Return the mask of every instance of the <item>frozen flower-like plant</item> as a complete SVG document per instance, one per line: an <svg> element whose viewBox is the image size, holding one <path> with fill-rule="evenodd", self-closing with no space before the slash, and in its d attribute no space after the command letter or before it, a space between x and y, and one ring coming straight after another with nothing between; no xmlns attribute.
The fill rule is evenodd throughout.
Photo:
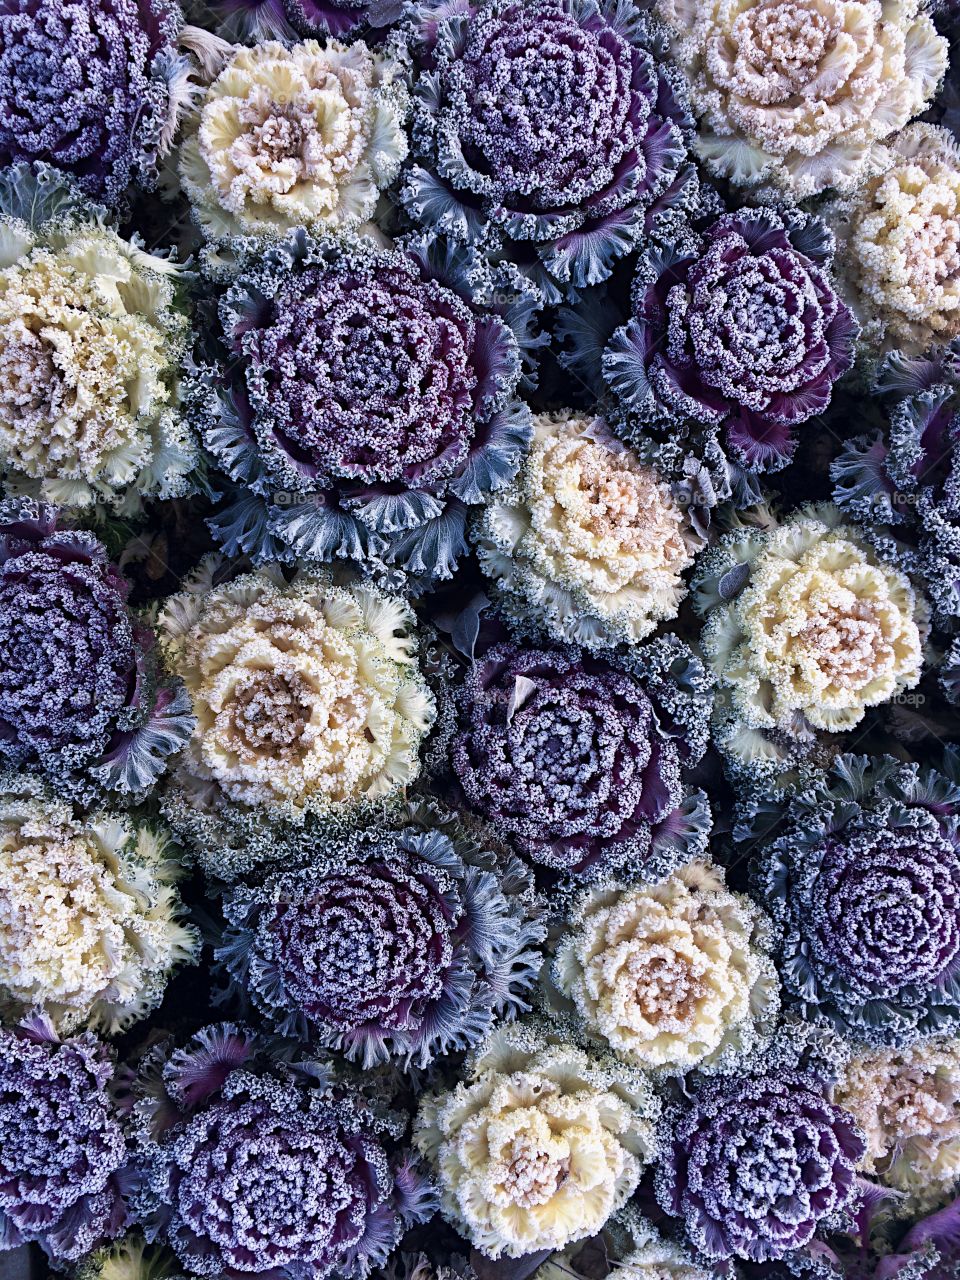
<svg viewBox="0 0 960 1280"><path fill-rule="evenodd" d="M174 967L197 956L200 941L195 928L181 921L182 905L173 884L180 870L167 836L143 823L101 812L81 819L28 775L10 775L0 786L0 994L8 1011L42 1008L59 1031L85 1024L112 1035L146 1015L158 1004Z"/></svg>
<svg viewBox="0 0 960 1280"><path fill-rule="evenodd" d="M303 822L306 814L344 822L361 807L396 795L419 774L419 745L434 720L434 701L419 671L413 613L404 601L364 585L335 586L323 578L301 574L289 586L278 572L263 570L209 590L189 590L167 601L161 617L161 639L172 666L183 677L198 724L178 766L168 810L173 821L192 835L201 858L214 869L226 854L223 838L211 833L236 810L236 820Z"/></svg>
<svg viewBox="0 0 960 1280"><path fill-rule="evenodd" d="M854 1041L875 1045L903 1045L960 1027L960 840L956 828L960 804L960 776L955 755L948 753L944 773L883 759L872 765L865 757L840 756L830 772L794 797L783 816L779 835L763 849L756 871L756 887L777 928L776 954L784 992L807 1021L833 1027Z"/></svg>
<svg viewBox="0 0 960 1280"><path fill-rule="evenodd" d="M638 427L684 418L723 428L731 454L750 469L779 469L788 463L796 445L796 428L829 406L834 383L852 366L857 326L846 305L838 298L831 276L835 240L820 220L804 214L750 209L721 216L698 234L677 220L665 242L653 242L641 258L632 289L631 318L613 334L603 358L603 374L611 391Z"/></svg>
<svg viewBox="0 0 960 1280"><path fill-rule="evenodd" d="M944 347L930 359L905 359L898 353L892 354L881 367L876 388L885 395L885 424L878 430L846 439L829 472L834 482L834 501L871 536L879 552L896 555L921 585L932 609L934 622L951 632L960 613L960 401L953 349Z"/></svg>
<svg viewBox="0 0 960 1280"><path fill-rule="evenodd" d="M682 1219L691 1242L705 1258L718 1261L737 1258L761 1263L777 1259L811 1242L818 1226L854 1206L857 1198L856 1170L864 1154L864 1143L853 1117L826 1099L818 1081L798 1072L782 1071L710 1078L666 1114L663 1127L663 1156L657 1170L656 1192L660 1205L667 1213Z"/></svg>
<svg viewBox="0 0 960 1280"><path fill-rule="evenodd" d="M363 1277L385 1261L405 1227L429 1215L435 1205L428 1186L396 1143L405 1127L405 1118L369 1103L352 1084L327 1067L233 1025L222 1024L202 1029L179 1051L167 1040L146 1056L135 1089L141 1123L142 1180L138 1192L138 1213L155 1223L150 1234L169 1245L190 1275L249 1277L308 1276L317 1280L333 1272L342 1277Z"/></svg>
<svg viewBox="0 0 960 1280"><path fill-rule="evenodd" d="M765 529L745 527L729 535L700 562L694 582L695 595L706 620L700 641L719 683L717 728L721 745L734 761L750 763L774 756L817 731L836 733L858 725L867 711L919 682L927 608L901 569L879 557L866 538L854 528L842 525L836 507L825 505L803 509Z"/></svg>
<svg viewBox="0 0 960 1280"><path fill-rule="evenodd" d="M894 347L917 355L936 343L945 343L960 335L960 148L948 129L915 123L896 136L880 153L876 165L881 171L859 187L850 200L837 205L832 219L842 246L838 261L863 329L864 340L875 347Z"/></svg>
<svg viewBox="0 0 960 1280"><path fill-rule="evenodd" d="M334 234L356 231L373 216L381 190L394 180L408 149L403 124L406 102L401 68L391 56L371 51L361 40L347 46L310 40L288 47L276 41L234 49L220 73L207 88L190 121L180 151L180 179L205 236L214 240L236 236L276 237L297 226Z"/></svg>
<svg viewBox="0 0 960 1280"><path fill-rule="evenodd" d="M298 234L245 271L222 299L220 311L227 356L236 372L232 387L214 370L203 431L207 446L237 483L248 487L236 506L214 520L215 529L230 552L245 551L256 557L321 562L340 557L391 564L425 578L450 577L465 546L465 512L513 478L530 436L528 413L515 398L521 367L518 339L500 315L471 301L471 283L491 273L479 262L413 241L404 248L380 249L369 243L340 244ZM525 294L518 284L513 293L521 310Z"/></svg>
<svg viewBox="0 0 960 1280"><path fill-rule="evenodd" d="M642 1075L611 1060L595 1059L569 1044L553 1041L537 1026L518 1025L495 1033L470 1061L465 1079L449 1093L424 1097L416 1123L415 1143L435 1169L440 1185L442 1214L486 1256L495 1259L560 1248L597 1232L632 1194L653 1151L653 1134L657 1111L655 1098Z"/></svg>
<svg viewBox="0 0 960 1280"><path fill-rule="evenodd" d="M569 647L535 648L508 642L496 645L474 662L459 693L460 726L451 751L452 768L468 804L524 855L549 868L578 877L595 877L608 867L661 873L703 851L710 819L702 796L685 792L682 772L702 757L711 702L709 680L689 649L673 636L636 650L629 658L604 660Z"/></svg>
<svg viewBox="0 0 960 1280"><path fill-rule="evenodd" d="M552 964L552 979L559 993L571 1002L586 1033L625 1061L639 1067L681 1073L691 1069L731 1069L741 1057L758 1047L778 1010L778 983L770 957L770 926L760 911L745 897L726 890L720 871L705 863L691 863L658 884L602 886L588 891L576 903Z"/></svg>
<svg viewBox="0 0 960 1280"><path fill-rule="evenodd" d="M29 500L0 502L0 758L9 766L43 770L57 791L88 801L103 790L139 795L149 790L171 755L187 741L192 725L187 702L179 683L159 681L152 631L137 620L126 604L129 586L93 534L58 527L57 510Z"/></svg>
<svg viewBox="0 0 960 1280"><path fill-rule="evenodd" d="M701 122L696 148L712 172L748 187L770 180L799 200L831 187L850 192L870 169L878 142L901 129L927 106L947 66L947 44L918 0L891 5L875 0L658 0L655 11L672 31L674 52L688 76L693 107Z"/></svg>
<svg viewBox="0 0 960 1280"><path fill-rule="evenodd" d="M86 204L66 179L47 168L21 165L0 172L0 463L8 484L62 505L81 507L104 501L126 514L138 512L143 497L172 498L188 492L197 453L179 407L178 373L188 345L189 326L177 301L176 266L123 239L105 222L103 210Z"/></svg>
<svg viewBox="0 0 960 1280"><path fill-rule="evenodd" d="M124 1191L130 1182L129 1156L119 1108L112 1094L115 1064L106 1046L91 1031L60 1041L48 1020L38 1013L16 1029L0 1028L0 1249L36 1241L55 1262L71 1262L122 1231L129 1217Z"/></svg>
<svg viewBox="0 0 960 1280"><path fill-rule="evenodd" d="M158 162L170 148L183 102L189 67L175 47L183 20L177 5L168 0L5 0L0 9L0 165L40 160L72 175L88 196L113 205L121 200L131 185L153 187Z"/></svg>
<svg viewBox="0 0 960 1280"><path fill-rule="evenodd" d="M836 1101L856 1118L867 1138L865 1171L908 1197L898 1207L911 1213L931 1210L946 1201L960 1182L960 1041L934 1041L902 1050L884 1049L859 1054L849 1064L835 1094Z"/></svg>
<svg viewBox="0 0 960 1280"><path fill-rule="evenodd" d="M375 833L333 846L326 858L312 858L309 869L280 873L254 888L238 885L226 898L224 909L228 925L217 955L229 973L281 1033L312 1037L368 1067L395 1055L424 1067L436 1055L472 1046L489 1031L495 1018L527 1010L529 992L536 979L544 928L537 920L530 873L515 859L498 871L482 865L490 860L464 838L453 840L441 830L424 831L411 827L388 835Z"/></svg>
<svg viewBox="0 0 960 1280"><path fill-rule="evenodd" d="M552 300L567 286L580 287L607 279L615 261L635 247L652 207L692 202L697 183L685 158L692 122L677 71L664 57L663 33L629 0L483 0L476 4L442 5L426 0L413 8L420 21L422 73L414 96L414 140L419 159L406 180L402 198L416 219L456 239L499 244L528 266Z"/></svg>
<svg viewBox="0 0 960 1280"><path fill-rule="evenodd" d="M541 629L554 640L596 649L642 640L661 622L675 617L686 590L682 575L693 563L692 550L698 543L682 510L654 468L643 463L611 434L602 419L566 411L535 417L533 445L515 481L478 513L472 530L479 560L510 623L522 631Z"/></svg>

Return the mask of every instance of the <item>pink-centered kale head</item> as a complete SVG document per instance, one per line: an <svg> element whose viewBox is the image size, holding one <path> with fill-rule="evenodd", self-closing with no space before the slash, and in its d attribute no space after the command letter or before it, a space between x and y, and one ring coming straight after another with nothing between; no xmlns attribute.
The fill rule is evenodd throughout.
<svg viewBox="0 0 960 1280"><path fill-rule="evenodd" d="M677 218L671 234L645 251L633 284L631 319L614 333L603 356L603 372L609 388L637 430L686 418L707 426L722 427L730 455L750 470L779 470L791 460L802 424L829 407L834 384L853 364L857 323L837 294L830 274L835 241L823 223L810 215L757 209L722 215L699 234Z"/></svg>
<svg viewBox="0 0 960 1280"><path fill-rule="evenodd" d="M126 603L130 588L96 537L88 532L59 528L56 509L26 500L10 500L0 505L0 757L8 766L41 768L56 788L86 802L104 789L137 796L149 790L169 756L187 741L192 723L186 699L178 684L158 683L152 632L138 621Z"/></svg>
<svg viewBox="0 0 960 1280"><path fill-rule="evenodd" d="M459 693L459 730L451 749L452 768L464 799L525 857L581 881L620 867L645 876L655 868L661 873L704 850L709 823L704 797L684 786L684 770L698 762L706 748L710 681L695 656L674 636L635 649L630 658L605 660L568 647L532 648L509 642L496 645L474 661Z"/></svg>
<svg viewBox="0 0 960 1280"><path fill-rule="evenodd" d="M0 1029L0 1251L31 1241L40 1244L51 1260L73 1262L91 1249L118 1235L129 1220L123 1192L129 1184L128 1149L121 1123L121 1111L111 1092L115 1063L105 1044L89 1031L60 1041L46 1017L37 1013L18 1027Z"/></svg>
<svg viewBox="0 0 960 1280"><path fill-rule="evenodd" d="M312 239L301 232L248 268L226 292L219 307L226 354L237 374L232 388L213 378L201 398L204 438L222 467L242 489L238 502L215 521L214 529L230 553L246 552L256 558L324 562L340 557L392 566L427 580L450 577L465 546L465 513L515 476L530 435L529 414L515 397L521 374L521 346L506 317L472 301L466 275L475 283L487 269L469 255L415 241L388 251L363 241L348 245ZM510 286L509 319L523 328L534 305L516 280Z"/></svg>
<svg viewBox="0 0 960 1280"><path fill-rule="evenodd" d="M866 757L840 756L831 771L785 806L777 836L760 854L755 872L755 885L779 932L777 963L786 995L804 1020L834 1029L859 1044L903 1046L938 1034L955 1034L960 1022L960 840L956 831L960 804L960 771L955 753L948 751L942 771L899 764L889 756L870 763ZM760 806L760 812L774 813L775 804Z"/></svg>
<svg viewBox="0 0 960 1280"><path fill-rule="evenodd" d="M411 169L401 198L420 223L461 240L492 244L524 264L551 302L565 291L606 280L616 260L634 249L658 207L691 207L699 192L692 165L687 162L687 145L693 127L679 73L664 59L664 41L656 24L629 0L485 0L439 5L426 0L412 8L423 69L415 94L413 138L420 162Z"/></svg>
<svg viewBox="0 0 960 1280"><path fill-rule="evenodd" d="M134 1090L144 1127L138 1212L153 1236L169 1244L182 1265L193 1275L321 1280L330 1273L360 1278L385 1261L406 1227L429 1216L434 1206L432 1189L397 1142L406 1126L402 1117L368 1101L332 1067L242 1027L224 1024L203 1028L179 1051L167 1040L146 1054Z"/></svg>
<svg viewBox="0 0 960 1280"><path fill-rule="evenodd" d="M177 5L166 0L2 0L0 7L0 165L41 160L71 174L88 196L112 205L120 201L131 186L153 186L158 161L172 145L186 65L174 47L183 21Z"/></svg>
<svg viewBox="0 0 960 1280"><path fill-rule="evenodd" d="M424 1068L435 1056L473 1046L493 1027L496 1017L509 1018L527 1010L542 958L536 946L544 936L529 871L515 858L499 867L465 838L410 827L394 834L356 838L312 859L309 869L280 873L254 888L239 886L231 890L223 906L228 923L217 957L234 981L281 1033L315 1040L368 1067L394 1056Z"/></svg>
<svg viewBox="0 0 960 1280"><path fill-rule="evenodd" d="M857 1202L857 1167L866 1147L852 1116L828 1101L818 1081L798 1071L780 1071L708 1079L665 1114L662 1155L656 1178L656 1197L665 1212L681 1220L691 1244L702 1257L716 1263L735 1258L760 1263L777 1260L809 1244L820 1225L834 1219Z"/></svg>

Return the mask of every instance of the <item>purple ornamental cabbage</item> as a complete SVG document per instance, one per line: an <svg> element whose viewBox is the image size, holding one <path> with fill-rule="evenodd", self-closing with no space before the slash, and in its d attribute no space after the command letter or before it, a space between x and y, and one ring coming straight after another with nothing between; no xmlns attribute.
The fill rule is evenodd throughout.
<svg viewBox="0 0 960 1280"><path fill-rule="evenodd" d="M333 37L343 39L358 34L370 36L365 29L372 28L376 37L402 18L405 0L220 0L215 7L223 16L221 33L231 39L242 43L275 40L295 42L299 39Z"/></svg>
<svg viewBox="0 0 960 1280"><path fill-rule="evenodd" d="M700 235L677 219L671 237L650 247L640 262L633 285L631 318L613 334L602 360L605 381L638 431L686 417L709 426L723 426L730 454L751 470L776 470L788 464L796 445L794 428L829 407L834 383L852 366L857 326L847 307L839 300L830 277L834 239L821 221L803 213L754 209L720 216Z"/></svg>
<svg viewBox="0 0 960 1280"><path fill-rule="evenodd" d="M222 1024L200 1030L179 1052L165 1041L145 1056L135 1088L142 1125L143 1167L137 1208L151 1238L167 1243L191 1275L259 1278L274 1280L318 1280L334 1272L341 1277L362 1277L385 1261L406 1227L429 1216L434 1207L432 1190L417 1172L408 1153L390 1153L407 1124L402 1117L368 1101L320 1061L299 1058L286 1042L271 1042L242 1027Z"/></svg>
<svg viewBox="0 0 960 1280"><path fill-rule="evenodd" d="M523 855L540 864L583 881L613 868L643 876L668 873L672 866L703 853L710 824L705 797L684 787L683 770L696 764L705 751L711 702L709 681L700 663L681 641L671 636L637 648L629 658L600 658L569 647L529 648L510 642L497 644L474 662L459 693L459 729L451 748L451 764L466 802Z"/></svg>
<svg viewBox="0 0 960 1280"><path fill-rule="evenodd" d="M230 891L223 906L228 925L216 957L280 1033L315 1040L369 1067L395 1055L424 1068L436 1055L469 1048L487 1034L496 1018L530 1010L527 998L537 979L542 958L537 948L546 931L538 921L530 874L515 858L500 872L479 865L491 857L441 832L409 829L335 850L322 864L313 859L308 869L280 873L254 888L239 886Z"/></svg>
<svg viewBox="0 0 960 1280"><path fill-rule="evenodd" d="M484 269L467 254L413 241L387 251L364 241L347 246L298 233L245 271L226 293L219 306L227 359L236 372L233 384L225 387L217 369L204 393L203 433L209 450L245 494L212 525L229 554L248 553L255 558L323 562L339 557L391 565L427 579L450 577L465 546L466 510L513 479L530 436L529 413L515 398L522 367L519 342L507 322L491 310L472 304L463 281L468 271L474 283ZM513 318L521 322L533 305L514 281Z"/></svg>
<svg viewBox="0 0 960 1280"><path fill-rule="evenodd" d="M901 1046L932 1035L956 1034L960 1016L960 756L948 750L941 772L885 757L872 762L865 757L839 756L829 773L790 800L781 816L780 835L761 852L755 872L755 886L779 933L776 958L785 994L806 1021L833 1028L858 1043ZM752 835L746 825L739 834ZM771 815L761 813L760 825Z"/></svg>
<svg viewBox="0 0 960 1280"><path fill-rule="evenodd" d="M169 756L186 742L193 726L187 698L178 683L158 683L152 631L138 623L126 604L129 585L108 558L105 548L91 533L58 528L56 509L26 499L0 503L0 760L12 767L38 767L50 776L56 789L87 802L102 788L136 796L147 792Z"/></svg>
<svg viewBox="0 0 960 1280"><path fill-rule="evenodd" d="M131 185L150 186L155 182L157 160L172 144L186 67L174 48L183 20L173 0L0 0L0 166L22 161L45 161L74 176L87 196L116 205Z"/></svg>
<svg viewBox="0 0 960 1280"><path fill-rule="evenodd" d="M52 1260L73 1261L100 1244L119 1235L129 1220L124 1194L129 1186L128 1151L119 1109L111 1093L115 1065L109 1049L90 1031L60 1041L46 1016L37 1013L15 1029L0 1028L0 1251L28 1242L38 1242Z"/></svg>
<svg viewBox="0 0 960 1280"><path fill-rule="evenodd" d="M666 1213L682 1219L692 1244L706 1258L716 1262L734 1258L763 1262L777 1259L808 1244L819 1226L854 1206L858 1192L856 1170L866 1146L852 1116L826 1100L817 1081L801 1072L781 1072L709 1079L665 1116L661 1162L656 1176L656 1196Z"/></svg>
<svg viewBox="0 0 960 1280"><path fill-rule="evenodd" d="M418 223L460 240L498 247L529 270L549 302L558 302L563 289L597 283L609 277L614 262L635 248L657 208L693 206L699 187L686 151L694 127L681 77L665 57L665 43L657 25L630 0L457 0L424 0L413 9L419 20L421 76L415 92L413 138L420 162L411 169L401 198Z"/></svg>
<svg viewBox="0 0 960 1280"><path fill-rule="evenodd" d="M887 424L883 429L847 440L831 468L835 502L862 525L884 557L898 563L921 582L938 624L952 630L960 616L960 372L956 343L924 359L908 360L897 354L887 358L875 389L885 395Z"/></svg>

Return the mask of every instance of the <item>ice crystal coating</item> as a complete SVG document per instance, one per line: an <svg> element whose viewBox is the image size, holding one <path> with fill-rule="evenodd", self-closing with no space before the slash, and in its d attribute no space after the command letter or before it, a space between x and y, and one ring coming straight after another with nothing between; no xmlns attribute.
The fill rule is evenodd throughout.
<svg viewBox="0 0 960 1280"><path fill-rule="evenodd" d="M203 94L180 149L180 178L204 234L214 240L240 235L271 239L297 226L340 235L357 230L372 217L381 191L395 179L408 149L402 121L407 107L400 66L393 57L371 51L361 40L349 46L310 40L287 47L277 41L234 49L224 67Z"/></svg>
<svg viewBox="0 0 960 1280"><path fill-rule="evenodd" d="M871 170L877 143L898 131L926 107L947 67L947 44L918 0L890 5L873 0L658 0L654 10L673 33L673 52L689 77L692 105L701 122L695 148L713 173L750 187L770 179L798 200L831 188L847 193Z"/></svg>
<svg viewBox="0 0 960 1280"><path fill-rule="evenodd" d="M763 1262L777 1259L811 1241L819 1224L853 1206L857 1196L856 1169L864 1153L864 1143L853 1117L825 1099L818 1081L799 1072L779 1071L775 1075L753 1074L710 1078L664 1118L664 1153L657 1170L656 1193L665 1212L682 1218L692 1243L704 1257L715 1260L735 1258Z"/></svg>
<svg viewBox="0 0 960 1280"><path fill-rule="evenodd" d="M865 338L873 347L893 347L918 355L935 343L945 343L960 335L960 148L949 130L915 123L896 136L881 152L875 164L881 171L861 185L849 201L836 205L831 220L837 231L841 249L838 260Z"/></svg>
<svg viewBox="0 0 960 1280"><path fill-rule="evenodd" d="M122 1191L128 1180L128 1148L121 1125L120 1110L111 1093L115 1067L108 1049L91 1031L60 1041L49 1022L39 1013L17 1028L0 1028L0 1247L9 1248L35 1240L55 1262L75 1261L92 1248L121 1233L129 1218Z"/></svg>
<svg viewBox="0 0 960 1280"><path fill-rule="evenodd" d="M728 1070L760 1044L777 1014L779 985L770 958L770 926L762 914L746 897L726 890L721 871L707 864L693 862L658 884L606 885L587 891L576 904L553 961L552 978L559 992L571 1001L588 1035L634 1066L680 1074L690 1069Z"/></svg>
<svg viewBox="0 0 960 1280"><path fill-rule="evenodd" d="M639 649L629 658L604 660L568 647L537 649L510 642L497 645L473 663L459 695L460 729L451 749L452 767L469 805L526 856L547 867L579 877L594 877L607 867L664 871L703 850L710 817L696 796L684 796L683 769L698 762L705 749L710 702L709 681L697 660L682 642L670 636Z"/></svg>
<svg viewBox="0 0 960 1280"><path fill-rule="evenodd" d="M689 205L696 197L696 180L686 156L692 125L679 74L664 58L662 32L629 0L482 0L478 3L444 5L427 0L419 5L422 73L414 95L414 145L421 163L412 167L401 196L415 219L460 240L499 244L527 266L553 301L565 287L594 284L608 277L616 260L632 250L644 232L647 216L657 206Z"/></svg>
<svg viewBox="0 0 960 1280"><path fill-rule="evenodd" d="M167 1041L145 1057L136 1090L141 1121L142 1175L137 1210L152 1222L151 1235L168 1243L190 1275L249 1277L363 1277L384 1261L406 1227L431 1213L434 1200L407 1156L389 1151L405 1126L400 1116L368 1103L356 1088L323 1064L259 1038L245 1028L222 1024L202 1029L179 1051Z"/></svg>
<svg viewBox="0 0 960 1280"><path fill-rule="evenodd" d="M960 1027L960 839L956 828L960 804L960 773L952 752L940 772L883 758L873 765L864 757L840 756L830 772L791 801L779 828L783 832L762 851L756 871L757 892L777 926L778 967L785 992L808 1022L831 1026L853 1040L874 1045L903 1045Z"/></svg>
<svg viewBox="0 0 960 1280"><path fill-rule="evenodd" d="M950 348L942 349L943 359L912 361L893 354L881 368L876 388L886 393L886 425L880 430L847 439L829 471L834 482L834 502L862 526L881 554L898 560L920 583L931 606L935 623L952 630L960 613L960 401L957 394L958 378Z"/></svg>
<svg viewBox="0 0 960 1280"><path fill-rule="evenodd" d="M519 1025L496 1032L471 1060L465 1078L449 1093L424 1097L415 1127L415 1143L438 1172L442 1214L488 1258L517 1257L545 1249L554 1250L595 1233L636 1189L643 1167L652 1155L656 1100L642 1075L610 1060L595 1059L569 1044L554 1042L537 1026Z"/></svg>
<svg viewBox="0 0 960 1280"><path fill-rule="evenodd" d="M324 864L312 859L310 869L281 873L255 888L236 887L223 906L228 925L217 957L281 1033L314 1038L367 1068L394 1055L423 1068L438 1054L471 1047L489 1031L496 1016L509 1017L529 1009L528 997L539 968L543 926L537 922L530 873L515 859L501 870L484 869L482 852L437 830L422 831L410 826L398 833L356 839L351 847L335 849Z"/></svg>
<svg viewBox="0 0 960 1280"><path fill-rule="evenodd" d="M59 528L56 509L27 500L0 502L0 759L8 766L38 768L48 775L57 791L87 801L104 789L137 796L149 790L171 755L188 739L192 723L182 689L175 683L158 684L152 632L136 620L126 603L129 587L101 544L91 533Z"/></svg>
<svg viewBox="0 0 960 1280"><path fill-rule="evenodd" d="M174 86L184 75L183 61L174 47L182 22L178 6L170 0L4 0L0 10L0 165L35 161L48 162L73 176L88 196L115 205L131 185L154 186L157 161L169 147L177 123L178 99Z"/></svg>
<svg viewBox="0 0 960 1280"><path fill-rule="evenodd" d="M68 805L50 796L35 778L13 774L0 782L0 997L7 1009L42 1008L59 1031L85 1024L112 1035L148 1014L159 1002L174 966L196 958L200 941L195 929L181 921L182 905L173 884L179 870L168 836L146 825L102 812L77 820Z"/></svg>
<svg viewBox="0 0 960 1280"><path fill-rule="evenodd" d="M237 482L250 487L238 507L238 525L227 512L214 527L230 552L321 562L337 557L385 562L424 577L450 578L465 544L465 511L513 478L529 438L528 413L515 399L521 369L518 339L500 316L471 302L463 272L474 278L485 270L481 263L459 263L416 240L396 249L311 239L300 233L243 274L222 299L220 311L227 352L236 369L234 386L214 385L204 434L208 447ZM249 526L241 513L252 502L260 513Z"/></svg>
<svg viewBox="0 0 960 1280"><path fill-rule="evenodd" d="M103 221L103 210L86 204L64 178L43 167L32 170L22 165L0 172L0 462L9 485L66 506L86 507L104 500L125 513L136 513L144 496L171 498L187 492L197 453L179 407L178 371L188 345L189 325L176 304L176 267L123 239Z"/></svg>
<svg viewBox="0 0 960 1280"><path fill-rule="evenodd" d="M183 1280L183 1274L175 1255L165 1246L148 1243L140 1232L131 1232L102 1246L84 1257L73 1269L75 1280Z"/></svg>
<svg viewBox="0 0 960 1280"><path fill-rule="evenodd" d="M614 333L603 357L603 376L625 411L641 424L687 417L724 428L729 450L742 464L755 469L777 469L789 462L796 444L795 428L828 407L834 383L851 367L857 327L847 306L838 298L830 275L835 241L822 222L806 214L755 209L722 215L699 234L678 223L667 244L653 242L641 259L632 289L631 319Z"/></svg>
<svg viewBox="0 0 960 1280"><path fill-rule="evenodd" d="M927 608L903 572L881 559L857 529L842 524L835 506L806 507L765 529L745 527L731 534L701 560L693 582L694 595L706 619L700 642L720 685L716 729L719 745L734 759L749 763L778 753L777 738L788 746L810 736L814 730L836 733L855 727L869 709L918 684Z"/></svg>
<svg viewBox="0 0 960 1280"><path fill-rule="evenodd" d="M642 640L660 623L675 617L686 590L682 575L692 564L697 539L665 482L611 434L602 419L565 411L535 416L533 445L515 481L478 513L472 532L480 563L512 625L523 631L540 628L553 640L598 649Z"/></svg>
<svg viewBox="0 0 960 1280"><path fill-rule="evenodd" d="M864 1171L909 1197L899 1208L913 1213L931 1210L947 1200L960 1181L960 1041L934 1041L902 1050L884 1049L860 1054L849 1063L834 1099L856 1118L868 1140Z"/></svg>
<svg viewBox="0 0 960 1280"><path fill-rule="evenodd" d="M169 810L174 823L196 836L205 816L234 807L278 820L342 816L366 801L391 796L415 779L419 771L418 747L434 719L434 701L417 667L413 612L401 598L384 594L367 585L334 586L325 578L301 573L288 585L278 571L260 570L210 590L188 590L168 600L160 617L160 636L172 668L182 676L198 723L174 774L178 798ZM215 867L218 852L215 846L205 854Z"/></svg>

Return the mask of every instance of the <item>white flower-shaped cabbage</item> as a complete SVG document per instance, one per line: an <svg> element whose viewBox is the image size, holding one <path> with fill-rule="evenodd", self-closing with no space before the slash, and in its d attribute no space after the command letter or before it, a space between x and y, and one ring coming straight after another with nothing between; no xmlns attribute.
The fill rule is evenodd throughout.
<svg viewBox="0 0 960 1280"><path fill-rule="evenodd" d="M0 459L12 486L61 505L86 506L101 498L124 511L137 511L142 496L175 497L189 490L187 475L196 463L196 451L178 407L178 372L187 343L188 325L174 308L173 269L95 223L69 222L51 227L38 239L22 224L0 226Z"/></svg>
<svg viewBox="0 0 960 1280"><path fill-rule="evenodd" d="M684 515L653 468L643 464L595 418L564 412L535 417L533 446L516 480L478 515L474 531L481 566L493 582L507 612L521 625L530 618L556 639L600 648L643 639L662 621L675 617L686 590L681 574L692 564L692 534Z"/></svg>
<svg viewBox="0 0 960 1280"><path fill-rule="evenodd" d="M388 55L371 52L361 40L348 47L330 39L325 45L309 40L289 48L273 40L250 48L238 47L203 96L181 148L180 172L183 188L194 207L202 229L211 239L234 235L275 236L301 224L316 233L353 232L372 217L381 190L393 181L408 150L403 124L407 99L400 64Z"/></svg>
<svg viewBox="0 0 960 1280"><path fill-rule="evenodd" d="M852 1059L837 1090L836 1101L856 1118L867 1138L865 1172L908 1197L901 1207L908 1213L922 1215L952 1197L960 1186L960 1040L926 1042L904 1050L884 1049Z"/></svg>
<svg viewBox="0 0 960 1280"><path fill-rule="evenodd" d="M102 814L75 820L69 807L47 796L40 785L24 778L7 780L0 791L0 991L5 1001L22 1010L41 1006L60 1030L71 1030L84 1023L114 1034L150 1012L159 1002L171 969L196 955L200 942L194 930L178 920L182 905L172 884L180 868L171 858L168 838L143 825Z"/></svg>
<svg viewBox="0 0 960 1280"><path fill-rule="evenodd" d="M635 1066L679 1071L727 1066L732 1058L756 1047L763 1026L774 1017L779 1002L776 976L768 954L768 922L749 900L726 889L718 869L694 862L658 884L604 887L588 891L578 902L553 962L552 977L558 991L572 1001L589 1035Z"/></svg>
<svg viewBox="0 0 960 1280"><path fill-rule="evenodd" d="M635 1190L653 1141L654 1100L643 1080L613 1063L602 1064L568 1044L548 1044L544 1036L519 1027L496 1033L472 1063L471 1078L446 1095L426 1097L421 1106L415 1133L415 1144L432 1162L440 1180L442 1212L489 1258L516 1257L542 1249L556 1249L595 1233Z"/></svg>
<svg viewBox="0 0 960 1280"><path fill-rule="evenodd" d="M413 613L403 601L365 586L335 587L320 577L300 576L288 587L280 574L262 570L204 594L185 592L167 603L160 623L170 665L182 676L198 723L179 771L216 784L229 799L246 805L333 806L386 795L414 779L419 769L418 748L434 717L433 700L416 667Z"/></svg>
<svg viewBox="0 0 960 1280"><path fill-rule="evenodd" d="M701 637L702 646L732 706L748 726L797 734L797 715L814 728L836 733L857 725L867 710L916 685L920 677L926 609L904 574L880 559L854 529L839 524L839 512L830 505L805 509L766 533L750 533L736 544L730 568L746 573L746 584L732 599L719 602L711 611Z"/></svg>
<svg viewBox="0 0 960 1280"><path fill-rule="evenodd" d="M894 345L918 355L934 343L945 343L960 335L960 149L948 130L916 123L903 131L882 152L882 171L862 185L849 203L838 204L834 220L840 244L839 262L863 327L864 337L878 345Z"/></svg>
<svg viewBox="0 0 960 1280"><path fill-rule="evenodd" d="M904 127L930 100L947 66L947 44L915 0L660 0L655 9L673 32L675 54L689 77L693 107L702 120L696 146L711 169L736 183L753 184L770 178L799 200L830 187L850 192L872 165L874 145Z"/></svg>

